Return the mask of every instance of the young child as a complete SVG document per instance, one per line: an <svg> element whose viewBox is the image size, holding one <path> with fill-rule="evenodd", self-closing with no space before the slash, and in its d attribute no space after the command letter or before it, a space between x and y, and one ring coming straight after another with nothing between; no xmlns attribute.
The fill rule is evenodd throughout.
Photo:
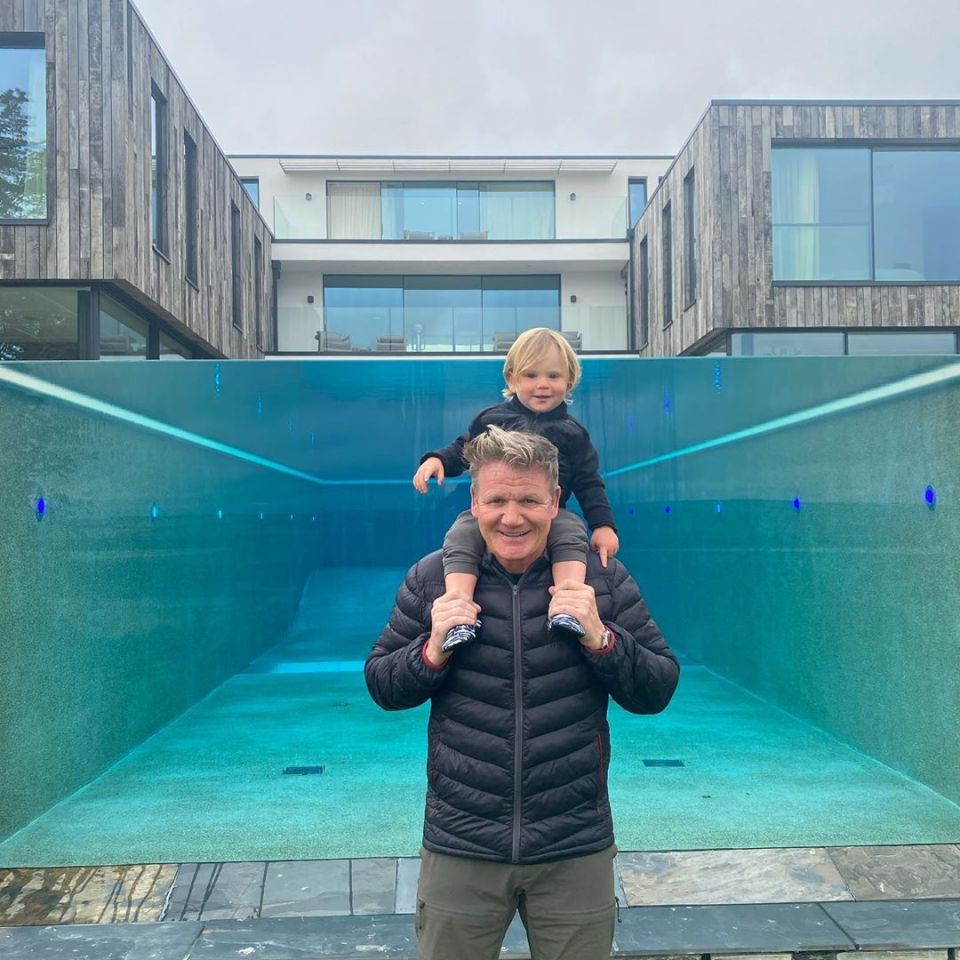
<svg viewBox="0 0 960 960"><path fill-rule="evenodd" d="M598 552L603 566L620 548L611 509L598 468L598 455L585 428L567 412L570 395L582 377L579 359L567 340L554 330L536 327L521 334L509 350L503 368L506 401L482 410L472 421L467 431L445 448L425 454L413 478L414 488L426 494L431 476L442 486L445 478L458 476L467 468L463 456L464 445L490 425L539 433L556 445L559 455L560 508L574 494L593 532L589 544L581 519L563 508L551 524L548 548L555 585L563 581L585 582L587 553L590 546ZM468 510L460 514L443 541L445 589L473 601L480 561L487 551L476 521ZM475 639L480 620L451 627L443 645L444 651ZM583 627L575 617L562 613L549 618L548 627L551 631L564 631L578 638L584 635Z"/></svg>

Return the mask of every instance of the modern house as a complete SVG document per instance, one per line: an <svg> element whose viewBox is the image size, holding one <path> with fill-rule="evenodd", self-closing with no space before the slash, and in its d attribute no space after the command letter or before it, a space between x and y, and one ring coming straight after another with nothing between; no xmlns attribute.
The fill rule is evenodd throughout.
<svg viewBox="0 0 960 960"><path fill-rule="evenodd" d="M271 233L129 0L95 5L19 0L0 4L0 360L18 359L256 357L273 348L272 323Z"/></svg>
<svg viewBox="0 0 960 960"><path fill-rule="evenodd" d="M252 186L274 234L273 254L277 271L277 350L282 353L441 353L462 354L505 350L521 330L541 324L559 329L582 351L636 351L629 315L629 227L645 207L648 187L668 167L670 157L431 157L237 156L230 158L244 182Z"/></svg>
<svg viewBox="0 0 960 960"><path fill-rule="evenodd" d="M0 359L246 357L331 354L392 357L503 352L522 329L541 324L561 330L579 351L661 356L695 354L957 352L960 311L960 102L712 102L676 157L356 156L224 156L130 1L93 5L20 0L0 5Z"/></svg>
<svg viewBox="0 0 960 960"><path fill-rule="evenodd" d="M645 356L716 353L738 355L824 355L898 353L957 353L960 320L960 102L767 102L713 101L657 187L635 227L631 255L639 353Z"/></svg>

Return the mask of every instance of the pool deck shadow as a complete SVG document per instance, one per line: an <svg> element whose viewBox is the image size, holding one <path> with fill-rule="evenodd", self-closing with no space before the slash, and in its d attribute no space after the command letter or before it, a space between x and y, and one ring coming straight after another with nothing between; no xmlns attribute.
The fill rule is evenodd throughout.
<svg viewBox="0 0 960 960"><path fill-rule="evenodd" d="M416 957L413 922L419 862L417 858L355 859L0 869L0 958L61 958L73 960L182 960L248 957L257 960L303 960L314 957ZM686 957L766 955L782 960L846 960L843 954L890 954L902 960L960 960L960 845L922 845L620 852L615 863L619 910L614 957ZM502 958L529 956L524 929L516 919L504 942Z"/></svg>

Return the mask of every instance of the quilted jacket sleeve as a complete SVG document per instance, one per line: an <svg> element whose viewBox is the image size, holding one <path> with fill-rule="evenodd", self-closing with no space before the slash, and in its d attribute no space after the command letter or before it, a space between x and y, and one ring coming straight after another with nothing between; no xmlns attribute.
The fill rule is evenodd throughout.
<svg viewBox="0 0 960 960"><path fill-rule="evenodd" d="M613 648L600 654L583 649L583 655L611 696L620 706L631 712L648 714L660 712L667 706L676 688L679 676L679 665L652 617L636 583L620 562L611 561L607 573L610 578L611 611L602 610L603 618L617 635Z"/></svg>
<svg viewBox="0 0 960 960"><path fill-rule="evenodd" d="M571 490L582 510L591 530L604 526L608 526L616 530L613 512L606 493L605 485L599 470L599 456L585 429L579 425L583 434L579 447L579 454L572 465L570 484Z"/></svg>
<svg viewBox="0 0 960 960"><path fill-rule="evenodd" d="M475 417L466 431L445 447L425 453L420 460L421 464L430 457L438 457L443 464L445 477L455 477L461 475L466 469L466 462L464 458L464 447L469 440L478 435L484 428L486 424L484 417L488 410L484 410Z"/></svg>
<svg viewBox="0 0 960 960"><path fill-rule="evenodd" d="M443 591L442 581L433 585L424 578L423 560L411 568L399 590L388 622L368 657L364 669L367 686L374 701L385 710L396 710L415 707L426 701L443 683L449 671L450 661L438 670L424 661L422 649L430 633L430 610L433 599Z"/></svg>

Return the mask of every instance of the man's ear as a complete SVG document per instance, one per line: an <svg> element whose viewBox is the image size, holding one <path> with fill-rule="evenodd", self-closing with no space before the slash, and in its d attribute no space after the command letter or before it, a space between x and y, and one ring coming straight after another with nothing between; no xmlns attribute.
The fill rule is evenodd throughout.
<svg viewBox="0 0 960 960"><path fill-rule="evenodd" d="M559 508L559 503L561 492L560 486L558 485L555 490L551 506L551 520L557 516Z"/></svg>
<svg viewBox="0 0 960 960"><path fill-rule="evenodd" d="M478 503L475 491L474 492L473 488L471 484L471 512L472 516L476 518L478 515Z"/></svg>

